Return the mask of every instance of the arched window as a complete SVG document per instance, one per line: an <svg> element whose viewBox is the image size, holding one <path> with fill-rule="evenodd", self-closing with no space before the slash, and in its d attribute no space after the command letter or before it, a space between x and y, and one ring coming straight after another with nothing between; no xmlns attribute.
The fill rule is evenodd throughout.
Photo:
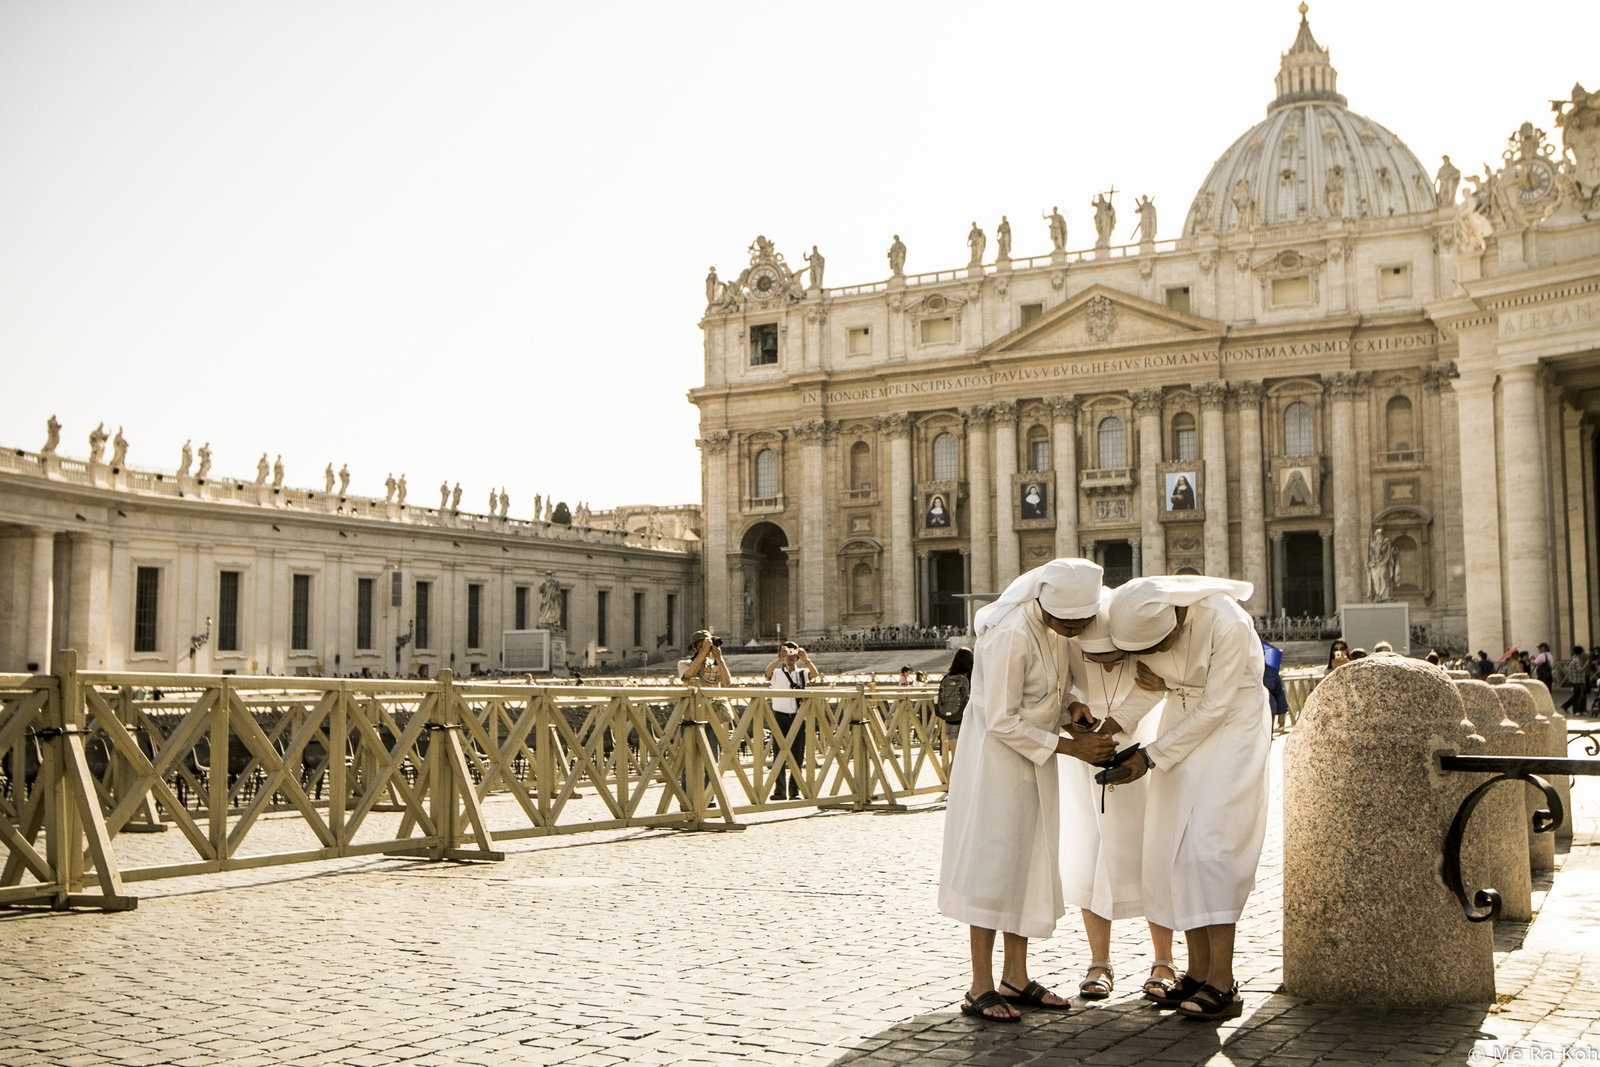
<svg viewBox="0 0 1600 1067"><path fill-rule="evenodd" d="M774 451L770 449L762 449L756 456L754 462L754 497L760 499L774 499L778 496L777 461Z"/></svg>
<svg viewBox="0 0 1600 1067"><path fill-rule="evenodd" d="M859 612L872 611L874 607L873 569L868 563L861 562L852 567L851 580L851 597L853 610Z"/></svg>
<svg viewBox="0 0 1600 1067"><path fill-rule="evenodd" d="M1027 471L1047 471L1052 469L1050 450L1049 432L1044 426L1034 426L1028 431L1027 442Z"/></svg>
<svg viewBox="0 0 1600 1067"><path fill-rule="evenodd" d="M1097 429L1098 465L1100 469L1122 468L1127 466L1126 459L1124 426L1121 419L1115 416L1108 416L1099 422Z"/></svg>
<svg viewBox="0 0 1600 1067"><path fill-rule="evenodd" d="M1312 411L1308 403L1297 401L1285 407L1283 415L1285 451L1285 456L1307 456L1314 454L1314 437Z"/></svg>
<svg viewBox="0 0 1600 1067"><path fill-rule="evenodd" d="M940 432L932 441L932 473L934 481L953 481L959 478L959 465L958 444L954 435L948 432Z"/></svg>
<svg viewBox="0 0 1600 1067"><path fill-rule="evenodd" d="M849 460L850 488L855 491L862 492L869 491L872 487L871 450L867 442L857 442L851 448Z"/></svg>
<svg viewBox="0 0 1600 1067"><path fill-rule="evenodd" d="M1197 436L1193 414L1181 412L1174 416L1172 423L1173 444L1171 457L1176 461L1191 461L1197 459Z"/></svg>
<svg viewBox="0 0 1600 1067"><path fill-rule="evenodd" d="M1388 452L1412 452L1415 447L1413 412L1411 401L1405 396L1395 396L1387 402L1385 415L1386 445Z"/></svg>

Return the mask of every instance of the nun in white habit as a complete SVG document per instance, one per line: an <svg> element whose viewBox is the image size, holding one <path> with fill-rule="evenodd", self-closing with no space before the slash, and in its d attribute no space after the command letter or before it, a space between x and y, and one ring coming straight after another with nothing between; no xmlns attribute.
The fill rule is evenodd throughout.
<svg viewBox="0 0 1600 1067"><path fill-rule="evenodd" d="M1252 595L1250 583L1202 576L1159 576L1133 579L1115 591L1110 602L1111 634L1118 648L1138 655L1137 674L1163 680L1169 690L1155 740L1128 763L1136 778L1153 771L1148 794L1142 868L1143 903L1149 920L1187 933L1188 972L1167 998L1152 998L1195 1019L1220 1019L1243 1013L1232 967L1235 928L1253 884L1266 829L1271 718L1263 683L1263 652L1250 617L1238 602Z"/></svg>
<svg viewBox="0 0 1600 1067"><path fill-rule="evenodd" d="M1061 765L1061 846L1063 890L1066 903L1080 908L1092 959L1078 992L1087 1000L1105 999L1114 989L1115 971L1110 958L1111 920L1144 916L1141 874L1148 779L1106 790L1094 782L1095 768L1080 761L1062 760ZM1164 683L1137 684L1135 658L1116 648L1111 639L1109 616L1110 589L1103 590L1099 615L1068 647L1074 692L1099 724L1096 731L1114 735L1119 746L1154 742L1160 715L1152 713L1166 694ZM1171 960L1172 929L1149 922L1152 950L1151 974L1143 989L1151 998L1168 994L1178 979Z"/></svg>
<svg viewBox="0 0 1600 1067"><path fill-rule="evenodd" d="M1087 712L1070 701L1066 638L1077 635L1099 610L1102 568L1086 560L1058 559L1022 575L993 603L977 612L974 672L959 746L950 777L938 905L941 913L971 927L972 984L960 1008L964 1013L995 1021L1016 1021L1014 1003L1061 1010L1071 1004L1027 977L1027 938L1049 936L1064 911L1058 854L1059 806L1056 754L1063 753L1091 762L1106 759L1114 748L1110 737L1066 726L1075 710ZM999 992L992 974L995 931L1004 932L1004 962Z"/></svg>

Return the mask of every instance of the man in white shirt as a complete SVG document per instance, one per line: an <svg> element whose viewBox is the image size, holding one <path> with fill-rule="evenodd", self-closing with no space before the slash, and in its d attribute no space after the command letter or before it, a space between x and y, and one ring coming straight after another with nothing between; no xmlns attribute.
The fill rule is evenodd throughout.
<svg viewBox="0 0 1600 1067"><path fill-rule="evenodd" d="M804 731L794 729L798 698L784 697L772 699L774 717L782 731L772 735L773 750L777 764L771 800L796 799L801 797L801 783L781 760L785 746L785 737L793 737L786 747L797 766L803 766L805 757ZM804 650L791 641L782 644L774 661L765 668L765 675L772 688L786 690L803 690L810 684L823 682L823 677Z"/></svg>

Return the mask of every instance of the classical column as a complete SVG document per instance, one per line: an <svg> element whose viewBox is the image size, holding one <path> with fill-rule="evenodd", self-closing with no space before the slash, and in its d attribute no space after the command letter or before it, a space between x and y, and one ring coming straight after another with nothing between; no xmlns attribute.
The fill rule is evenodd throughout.
<svg viewBox="0 0 1600 1067"><path fill-rule="evenodd" d="M1271 603L1268 610L1269 615L1278 616L1286 612L1284 593L1284 582L1286 566L1285 545L1283 531L1274 530L1271 535L1271 557L1272 561L1271 576Z"/></svg>
<svg viewBox="0 0 1600 1067"><path fill-rule="evenodd" d="M994 487L996 548L995 563L995 589L1002 589L1020 573L1020 555L1018 537L1012 518L1013 477L1017 471L1016 426L1018 407L1014 400L995 404L993 408L995 482Z"/></svg>
<svg viewBox="0 0 1600 1067"><path fill-rule="evenodd" d="M960 549L963 573L963 592L970 593L972 589L972 570L970 549ZM975 611L974 601L969 597L964 597L962 601L967 632L972 633L972 617Z"/></svg>
<svg viewBox="0 0 1600 1067"><path fill-rule="evenodd" d="M1323 616L1328 619L1338 614L1335 590L1334 540L1332 530L1325 528L1319 530L1322 548L1322 562Z"/></svg>
<svg viewBox="0 0 1600 1067"><path fill-rule="evenodd" d="M1056 557L1073 557L1078 550L1077 430L1078 400L1069 396L1048 397L1047 403L1052 413L1052 449L1056 508L1055 553Z"/></svg>
<svg viewBox="0 0 1600 1067"><path fill-rule="evenodd" d="M1596 473L1593 462L1595 451L1595 426L1585 421L1580 429L1582 503L1585 521L1577 536L1583 536L1586 547L1586 558L1591 561L1600 560L1600 541L1594 517L1596 513ZM1575 601L1581 595L1581 602L1573 609L1591 638L1584 646L1592 646L1594 634L1600 633L1600 620L1597 616L1597 592L1594 575L1587 567L1581 574L1579 589L1575 590Z"/></svg>
<svg viewBox="0 0 1600 1067"><path fill-rule="evenodd" d="M1202 406L1201 451L1204 467L1204 515L1203 530L1205 573L1216 576L1232 577L1234 572L1230 566L1226 444L1224 412L1228 389L1227 383L1220 380L1211 380L1195 385Z"/></svg>
<svg viewBox="0 0 1600 1067"><path fill-rule="evenodd" d="M988 430L992 410L986 405L977 405L963 411L967 421L969 505L972 586L970 591L976 593L997 593L1004 587L996 584L992 561L992 520L994 513L990 482L990 455Z"/></svg>
<svg viewBox="0 0 1600 1067"><path fill-rule="evenodd" d="M26 663L35 664L34 670L38 673L48 673L52 668L52 629L54 610L53 582L54 572L54 533L49 531L35 531L32 538L32 555L29 594L26 604L28 614Z"/></svg>
<svg viewBox="0 0 1600 1067"><path fill-rule="evenodd" d="M1506 529L1508 612L1511 640L1531 647L1541 641L1553 641L1552 616L1552 571L1546 453L1541 440L1540 423L1543 416L1542 389L1536 365L1528 364L1501 370L1501 405L1504 452L1509 468L1502 473L1506 490Z"/></svg>
<svg viewBox="0 0 1600 1067"><path fill-rule="evenodd" d="M793 427L793 436L800 444L801 458L800 549L798 625L803 638L825 634L827 621L826 570L826 510L830 500L825 479L824 443L830 428L823 420L809 419Z"/></svg>
<svg viewBox="0 0 1600 1067"><path fill-rule="evenodd" d="M1142 538L1135 537L1130 539L1131 559L1131 573L1133 577L1143 576L1142 563Z"/></svg>
<svg viewBox="0 0 1600 1067"><path fill-rule="evenodd" d="M1161 574L1166 572L1165 537L1160 520L1160 504L1161 482L1158 469L1161 458L1162 437L1160 423L1162 391L1158 388L1144 388L1133 392L1133 401L1138 420L1139 448L1139 503L1141 522L1141 538L1144 563L1147 573Z"/></svg>
<svg viewBox="0 0 1600 1067"><path fill-rule="evenodd" d="M931 578L930 555L927 551L918 551L916 555L918 582L918 595L919 613L913 621L920 625L931 623L932 619L931 602Z"/></svg>
<svg viewBox="0 0 1600 1067"><path fill-rule="evenodd" d="M802 547L797 551L793 548L786 549L786 557L788 592L788 617L783 635L783 639L794 639L801 626L802 611L799 594L801 570L800 563L807 549Z"/></svg>
<svg viewBox="0 0 1600 1067"><path fill-rule="evenodd" d="M1496 655L1507 646L1502 619L1503 608L1498 493L1499 473L1494 467L1492 450L1495 409L1493 376L1458 377L1452 384L1457 400L1462 475L1460 481L1461 510L1465 520L1462 531L1468 650L1490 650Z"/></svg>
<svg viewBox="0 0 1600 1067"><path fill-rule="evenodd" d="M910 435L913 419L908 413L898 413L878 417L877 424L880 434L888 436L890 457L890 526L888 542L888 569L892 603L879 606L890 608L884 621L895 624L913 619L914 572L912 507L913 497L912 465Z"/></svg>
<svg viewBox="0 0 1600 1067"><path fill-rule="evenodd" d="M1334 491L1334 540L1337 605L1362 603L1366 601L1364 557L1365 538L1359 524L1359 505L1357 491L1359 454L1354 421L1354 400L1359 384L1358 374L1340 371L1327 379L1327 394L1332 401L1331 424L1331 479Z"/></svg>
<svg viewBox="0 0 1600 1067"><path fill-rule="evenodd" d="M1261 382L1247 381L1233 385L1239 420L1239 476L1241 521L1242 575L1255 586L1256 592L1245 604L1253 614L1265 614L1268 610L1264 587L1267 579L1266 537L1263 492L1263 480L1266 469L1263 459L1260 404L1263 393Z"/></svg>
<svg viewBox="0 0 1600 1067"><path fill-rule="evenodd" d="M706 601L703 607L705 624L720 634L730 633L733 616L730 610L730 586L727 567L723 565L730 550L728 528L729 511L737 506L737 499L729 499L726 473L731 435L724 431L706 432L699 442L704 472L704 516L706 536L703 556L706 587ZM685 617L685 627L690 630L699 628L691 617Z"/></svg>
<svg viewBox="0 0 1600 1067"><path fill-rule="evenodd" d="M1584 467L1582 449L1582 411L1563 403L1561 407L1563 470L1565 474L1562 494L1565 511L1561 524L1568 549L1568 581L1570 631L1564 645L1579 644L1587 648L1592 644L1587 607L1589 562L1584 505Z"/></svg>

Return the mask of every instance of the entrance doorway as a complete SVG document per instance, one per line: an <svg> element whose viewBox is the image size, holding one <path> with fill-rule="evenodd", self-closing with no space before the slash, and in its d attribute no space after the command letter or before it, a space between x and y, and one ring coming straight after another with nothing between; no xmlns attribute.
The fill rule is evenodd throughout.
<svg viewBox="0 0 1600 1067"><path fill-rule="evenodd" d="M1283 537L1284 549L1283 603L1282 610L1292 617L1321 616L1324 610L1323 539L1316 531L1286 532Z"/></svg>
<svg viewBox="0 0 1600 1067"><path fill-rule="evenodd" d="M1101 565L1103 569L1103 584L1110 588L1115 588L1125 583L1134 577L1132 547L1128 541L1107 541L1101 547Z"/></svg>
<svg viewBox="0 0 1600 1067"><path fill-rule="evenodd" d="M744 587L738 594L735 609L739 622L737 629L742 635L763 640L775 640L789 620L789 568L786 551L788 538L778 525L764 522L754 526L746 533L742 543Z"/></svg>
<svg viewBox="0 0 1600 1067"><path fill-rule="evenodd" d="M961 551L933 551L929 555L930 589L930 626L965 626L965 607L960 595L967 592L965 580L965 570Z"/></svg>

